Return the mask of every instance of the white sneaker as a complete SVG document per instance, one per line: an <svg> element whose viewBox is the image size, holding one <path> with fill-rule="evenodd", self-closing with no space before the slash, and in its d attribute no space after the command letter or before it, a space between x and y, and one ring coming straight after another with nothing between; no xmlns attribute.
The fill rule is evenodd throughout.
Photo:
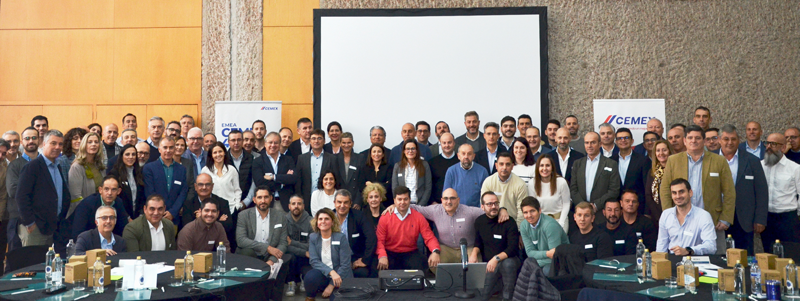
<svg viewBox="0 0 800 301"><path fill-rule="evenodd" d="M305 292L306 291L304 285L304 280L301 280L300 284L299 289L301 292Z"/></svg>
<svg viewBox="0 0 800 301"><path fill-rule="evenodd" d="M291 296L295 296L295 282L290 282L289 281L287 290L285 294L285 295L291 297Z"/></svg>

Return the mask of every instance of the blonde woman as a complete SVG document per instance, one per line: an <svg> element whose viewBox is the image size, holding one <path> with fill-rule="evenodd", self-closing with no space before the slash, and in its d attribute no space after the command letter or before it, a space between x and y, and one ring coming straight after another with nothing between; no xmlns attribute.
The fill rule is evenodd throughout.
<svg viewBox="0 0 800 301"><path fill-rule="evenodd" d="M376 229L382 212L386 209L383 204L386 200L386 189L379 183L371 183L366 185L362 192L364 203L361 210L363 211L364 215L371 218L373 222L373 225Z"/></svg>
<svg viewBox="0 0 800 301"><path fill-rule="evenodd" d="M104 148L101 144L102 138L96 133L90 133L84 135L68 173L68 184L69 190L72 200L67 215L69 217L82 199L98 191L98 187L102 185L102 180L106 173L105 168L107 167L103 164L104 152Z"/></svg>
<svg viewBox="0 0 800 301"><path fill-rule="evenodd" d="M660 140L654 143L653 150L649 154L653 165L650 172L647 176L645 183L645 215L649 215L655 224L656 228L658 228L658 224L662 211L659 192L664 171L668 157L675 153L670 143L666 140Z"/></svg>

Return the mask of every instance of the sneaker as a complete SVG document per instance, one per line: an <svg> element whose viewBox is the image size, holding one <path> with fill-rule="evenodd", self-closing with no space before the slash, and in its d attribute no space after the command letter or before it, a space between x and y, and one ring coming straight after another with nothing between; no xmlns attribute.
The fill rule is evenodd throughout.
<svg viewBox="0 0 800 301"><path fill-rule="evenodd" d="M289 282L288 285L288 287L286 291L285 295L291 297L291 296L295 296L295 282Z"/></svg>
<svg viewBox="0 0 800 301"><path fill-rule="evenodd" d="M304 280L301 280L300 284L299 289L301 292L305 292L306 291L304 285Z"/></svg>

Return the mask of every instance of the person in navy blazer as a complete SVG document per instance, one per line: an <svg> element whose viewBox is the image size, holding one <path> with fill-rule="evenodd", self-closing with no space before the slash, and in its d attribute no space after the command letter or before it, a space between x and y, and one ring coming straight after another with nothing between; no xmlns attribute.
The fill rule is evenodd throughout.
<svg viewBox="0 0 800 301"><path fill-rule="evenodd" d="M125 209L122 201L118 196L120 190L119 185L119 181L112 175L107 175L103 180L102 186L98 188L98 193L95 193L83 199L74 211L72 225L72 237L76 238L82 233L95 227L94 223L96 210L102 206L106 206L115 207L117 219L115 222L116 226L113 230L115 234L122 235L124 228L131 219Z"/></svg>
<svg viewBox="0 0 800 301"><path fill-rule="evenodd" d="M500 138L499 133L499 125L494 122L489 122L484 125L484 134L483 132L484 139L487 143L487 149L475 149L475 158L473 162L482 165L488 172L490 176L497 172L494 162L489 162L488 151L489 145L489 141L495 141L495 161L497 154L508 151L499 141Z"/></svg>
<svg viewBox="0 0 800 301"><path fill-rule="evenodd" d="M116 219L106 218L102 218L105 216L111 216L120 213L109 207L100 207L93 213L96 226L98 227L82 232L77 236L76 249L76 255L84 255L87 250L102 249L106 249L107 256L112 256L127 251L127 245L123 237L112 232L116 225ZM106 240L107 244L111 244L111 249L103 248L103 244L101 241L101 235Z"/></svg>
<svg viewBox="0 0 800 301"><path fill-rule="evenodd" d="M317 212L312 222L312 227L315 232L310 234L309 239L309 261L312 268L304 277L304 282L307 298L314 298L321 292L322 297L326 298L330 297L335 289L341 286L343 278L353 278L350 259L351 259L351 251L347 237L340 231L339 224L334 212L326 207ZM330 240L330 256L331 266L326 265L322 252L323 244L327 244L322 240Z"/></svg>
<svg viewBox="0 0 800 301"><path fill-rule="evenodd" d="M353 197L347 189L340 189L335 192L334 201L335 211L338 221L347 220L347 237L352 253L350 261L354 268L353 271L354 276L360 278L377 277L377 261L375 258L375 252L377 245L377 239L375 229L371 219L365 218L361 210L351 210Z"/></svg>
<svg viewBox="0 0 800 301"><path fill-rule="evenodd" d="M639 153L633 152L631 148L634 141L631 131L624 127L617 130L616 135L616 143L619 151L612 155L611 159L617 162L620 162L620 154L623 154L623 158L630 156L624 179L622 177L623 172L620 168L619 172L621 179L620 198L624 190L628 189L636 191L639 199L639 204L645 204L645 180L652 166L651 160L647 157ZM640 214L644 214L645 206L639 206L638 210Z"/></svg>
<svg viewBox="0 0 800 301"><path fill-rule="evenodd" d="M745 135L746 139L740 143L739 148L741 150L753 154L747 149L754 149L749 147L751 143L756 144L756 148L758 149L758 155L756 155L759 160L763 160L765 155L766 146L762 140L762 136L763 132L761 126L758 122L753 121L746 123L746 131Z"/></svg>
<svg viewBox="0 0 800 301"><path fill-rule="evenodd" d="M165 204L167 211L164 217L170 220L175 224L180 224L180 217L179 212L185 201L188 191L188 185L186 177L186 170L181 164L174 162L173 156L175 149L175 141L170 137L163 137L159 144L161 156L158 160L146 164L143 168L143 172L145 187L145 195L149 197L154 194L158 194L164 197ZM168 181L165 171L166 166L173 168L171 181Z"/></svg>
<svg viewBox="0 0 800 301"><path fill-rule="evenodd" d="M303 117L298 120L297 125L297 131L299 138L291 143L288 148L288 155L292 158L293 162L297 163L299 156L310 151L310 146L308 151L303 153L303 144L310 145L310 139L311 133L313 129L313 124L311 120L307 117Z"/></svg>
<svg viewBox="0 0 800 301"><path fill-rule="evenodd" d="M62 178L59 166L54 160L60 155L64 141L63 134L57 130L50 130L44 136L41 155L31 161L22 168L20 175L15 197L20 213L20 224L18 232L23 246L44 245L50 245L56 242L56 250L63 249L66 244L64 240L69 237L70 227L66 217L70 204L70 196L67 184L67 180Z"/></svg>
<svg viewBox="0 0 800 301"><path fill-rule="evenodd" d="M311 151L303 154L299 156L296 162L296 169L294 173L297 175L297 183L295 188L303 197L305 204L305 208L310 214L311 210L310 204L312 191L316 190L316 186L312 185L312 176L313 170L311 164L312 155L316 157L322 157L322 162L320 168L320 172L327 170L333 171L336 177L340 180L338 163L335 155L324 152L322 148L325 140L325 132L319 129L311 130Z"/></svg>
<svg viewBox="0 0 800 301"><path fill-rule="evenodd" d="M366 161L365 157L353 151L353 138L351 133L347 132L342 134L341 141L341 151L335 155L340 169L339 174L342 180L341 187L346 189L354 196L353 201L354 204L363 204L363 199L361 192L363 189L366 181L364 180L362 175ZM345 162L345 156L349 156L348 162Z"/></svg>
<svg viewBox="0 0 800 301"><path fill-rule="evenodd" d="M733 177L735 182L736 198L734 221L726 233L731 235L735 242L737 248L744 249L751 253L754 251L753 232L761 234L767 224L769 194L768 186L763 167L759 159L753 155L741 149L738 145L739 140L735 126L727 124L720 129L721 154L729 161L736 157L736 173Z"/></svg>
<svg viewBox="0 0 800 301"><path fill-rule="evenodd" d="M571 148L569 145L570 140L569 131L565 128L559 128L556 133L556 137L557 145L555 149L548 154L553 158L553 169L569 183L571 182L572 176L571 170L572 171L574 163L586 155ZM566 174L562 174L560 163L562 157L558 152L563 152L567 154L568 158L567 161Z"/></svg>
<svg viewBox="0 0 800 301"><path fill-rule="evenodd" d="M294 162L290 156L280 155L280 137L278 133L274 132L269 132L265 138L265 154L259 157L254 159L252 170L253 181L257 187L262 186L268 186L270 190L278 192L281 206L284 212L290 212L288 207L290 198L294 193L294 187L297 182L298 176L294 171L295 167ZM274 170L271 160L277 160L277 170ZM272 174L267 176L266 174Z"/></svg>

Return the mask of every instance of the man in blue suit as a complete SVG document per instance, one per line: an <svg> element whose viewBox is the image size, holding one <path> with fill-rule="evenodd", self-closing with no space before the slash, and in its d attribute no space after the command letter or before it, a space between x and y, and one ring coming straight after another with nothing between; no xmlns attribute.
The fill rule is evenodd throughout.
<svg viewBox="0 0 800 301"><path fill-rule="evenodd" d="M760 161L757 157L740 148L738 135L735 127L727 123L721 129L721 155L726 158L730 167L736 191L736 197L734 221L726 232L731 235L735 242L737 248L748 250L748 255L753 253L753 232L760 234L765 228L767 221L769 194L766 177Z"/></svg>
<svg viewBox="0 0 800 301"><path fill-rule="evenodd" d="M765 155L766 147L762 140L761 141L763 132L761 126L758 122L752 121L747 123L746 128L746 140L740 143L739 146L740 150L745 151L759 158L759 160L763 160Z"/></svg>
<svg viewBox="0 0 800 301"><path fill-rule="evenodd" d="M20 210L20 224L18 232L23 246L45 245L49 246L54 243L54 234L58 234L55 239L62 247L62 240L69 236L69 224L66 219L66 215L69 208L70 197L66 179L62 178L59 166L54 161L60 154L63 147L64 139L63 134L57 130L49 130L44 136L41 155L24 166L21 170L15 198Z"/></svg>
<svg viewBox="0 0 800 301"><path fill-rule="evenodd" d="M188 191L188 185L186 177L186 169L180 164L173 161L173 157L175 149L175 142L173 138L169 137L163 137L159 144L159 151L161 156L158 160L146 164L143 168L144 183L146 197L155 194L163 195L167 211L164 217L170 220L175 224L180 224L180 217L179 212L185 201Z"/></svg>

